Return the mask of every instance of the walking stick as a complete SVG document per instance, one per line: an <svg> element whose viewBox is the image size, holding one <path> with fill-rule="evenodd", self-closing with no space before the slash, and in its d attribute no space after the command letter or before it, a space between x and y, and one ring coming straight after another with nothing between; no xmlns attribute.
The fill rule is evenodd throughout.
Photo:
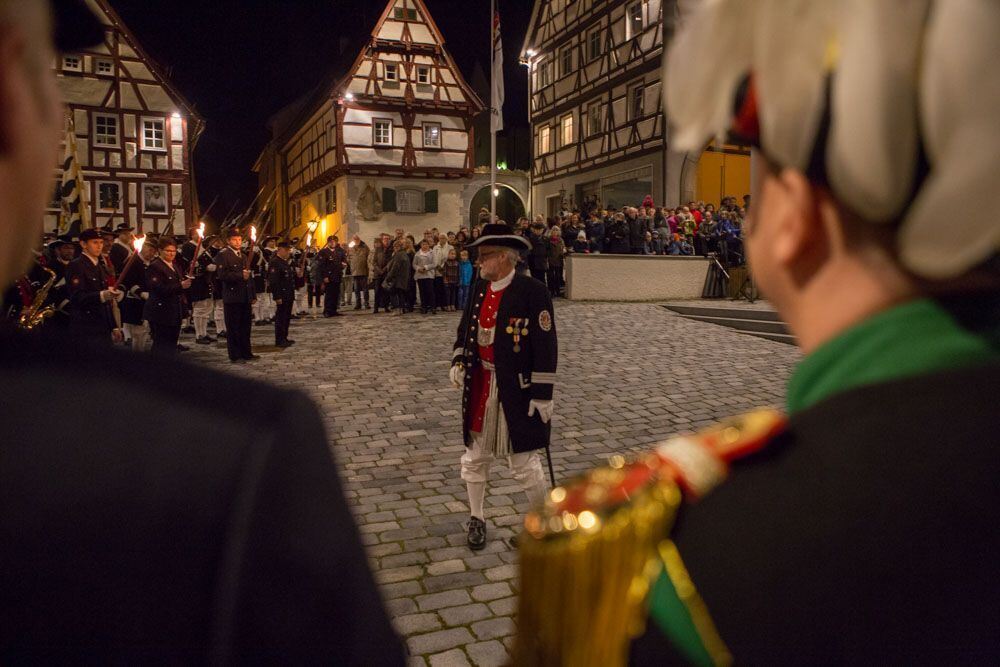
<svg viewBox="0 0 1000 667"><path fill-rule="evenodd" d="M556 484L554 476L554 471L550 449L549 445L545 446L546 455L550 477L551 484L552 488L556 488Z"/></svg>

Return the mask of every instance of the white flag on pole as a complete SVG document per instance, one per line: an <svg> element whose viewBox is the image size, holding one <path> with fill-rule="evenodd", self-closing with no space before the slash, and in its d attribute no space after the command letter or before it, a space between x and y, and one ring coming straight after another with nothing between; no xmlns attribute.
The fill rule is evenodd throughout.
<svg viewBox="0 0 1000 667"><path fill-rule="evenodd" d="M503 123L502 110L504 99L503 64L503 59L499 12L495 11L493 16L492 47L492 89L491 93L492 123L491 128L494 133L503 130Z"/></svg>

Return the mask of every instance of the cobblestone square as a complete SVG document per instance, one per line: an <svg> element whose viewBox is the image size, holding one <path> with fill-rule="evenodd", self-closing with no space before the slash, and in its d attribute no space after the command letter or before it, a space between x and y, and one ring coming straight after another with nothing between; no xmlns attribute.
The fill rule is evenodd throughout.
<svg viewBox="0 0 1000 667"><path fill-rule="evenodd" d="M243 365L228 364L223 343L211 347L193 345L189 335L182 342L194 348L183 356L238 374L305 391L317 402L324 416L330 440L374 572L398 631L406 638L414 665L498 665L506 663L514 629L517 587L516 553L502 541L514 533L527 501L503 464L495 465L486 504L490 543L481 553L465 547L466 500L457 462L463 450L460 428L460 394L447 380L458 312L398 317L346 310L344 318L293 320L290 336L298 343L285 351L273 347L273 327L254 328L254 344L262 359ZM557 482L605 460L610 454L639 451L672 434L688 431L756 407L783 404L784 386L799 354L794 347L749 336L724 327L687 320L655 304L589 304L558 301L554 312L561 345L551 451Z"/></svg>

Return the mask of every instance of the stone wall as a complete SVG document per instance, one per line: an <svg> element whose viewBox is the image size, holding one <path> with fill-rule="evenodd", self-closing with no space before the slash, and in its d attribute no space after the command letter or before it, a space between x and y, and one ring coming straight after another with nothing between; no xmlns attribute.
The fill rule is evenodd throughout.
<svg viewBox="0 0 1000 667"><path fill-rule="evenodd" d="M566 294L569 299L579 301L646 301L697 298L701 296L710 260L702 257L593 254L589 255L570 255L566 261Z"/></svg>

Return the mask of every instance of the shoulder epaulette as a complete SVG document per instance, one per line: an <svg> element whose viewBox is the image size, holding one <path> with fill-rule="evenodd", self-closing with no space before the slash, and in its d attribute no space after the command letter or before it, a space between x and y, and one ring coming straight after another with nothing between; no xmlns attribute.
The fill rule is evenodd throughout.
<svg viewBox="0 0 1000 667"><path fill-rule="evenodd" d="M648 592L665 568L661 555L682 499L694 503L726 479L730 462L760 450L787 425L785 417L776 410L764 409L726 420L697 433L668 439L651 451L630 460L616 454L608 463L550 491L543 506L527 513L519 543L521 563L521 588L519 604L519 626L531 631L519 632L514 651L515 665L625 665L630 641L645 628Z"/></svg>

